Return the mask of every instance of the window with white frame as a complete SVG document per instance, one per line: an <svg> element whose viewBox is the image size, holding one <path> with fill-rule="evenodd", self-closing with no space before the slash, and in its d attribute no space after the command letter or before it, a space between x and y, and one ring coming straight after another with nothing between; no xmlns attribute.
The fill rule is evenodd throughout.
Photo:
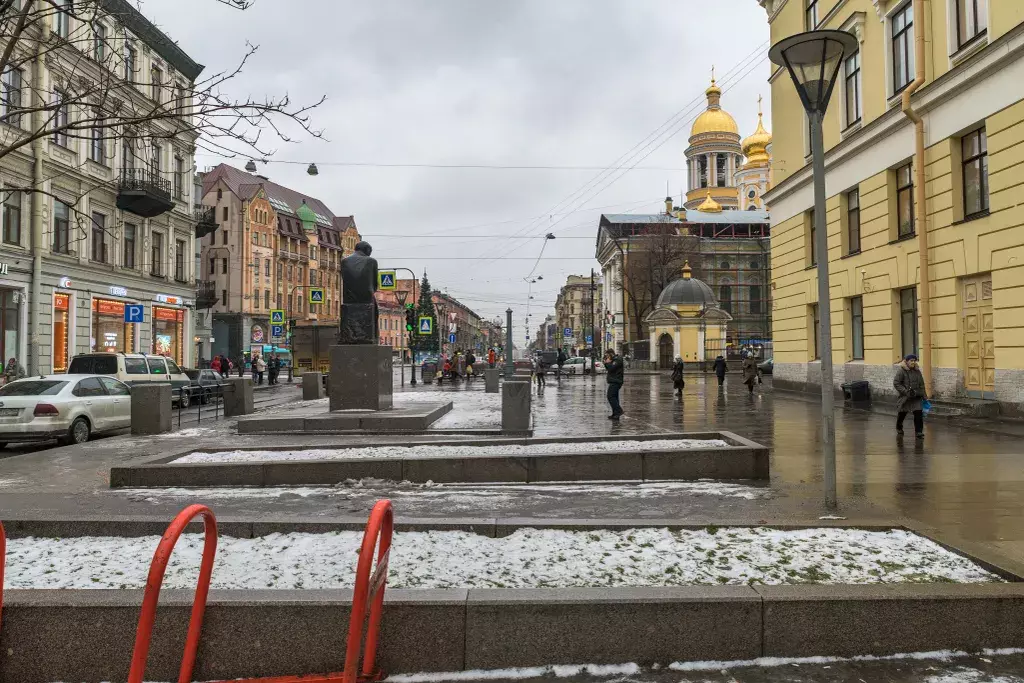
<svg viewBox="0 0 1024 683"><path fill-rule="evenodd" d="M987 32L987 0L954 0L956 19L955 25L956 33L956 46L958 50L968 45Z"/></svg>
<svg viewBox="0 0 1024 683"><path fill-rule="evenodd" d="M72 0L56 0L55 3L57 10L54 14L54 20L53 31L60 37L66 39L69 35L70 21Z"/></svg>
<svg viewBox="0 0 1024 683"><path fill-rule="evenodd" d="M126 80L131 81L137 69L137 51L133 43L127 40L124 45L124 76Z"/></svg>
<svg viewBox="0 0 1024 683"><path fill-rule="evenodd" d="M805 30L810 31L818 27L818 0L806 0L805 19Z"/></svg>
<svg viewBox="0 0 1024 683"><path fill-rule="evenodd" d="M66 129L70 121L70 106L65 100L64 94L59 91L54 91L53 116L54 132L53 130L52 141L58 145L64 147L68 147L68 135Z"/></svg>
<svg viewBox="0 0 1024 683"><path fill-rule="evenodd" d="M104 136L103 119L98 119L94 124L91 130L91 135L89 151L89 159L97 163L103 164L105 156L104 149Z"/></svg>
<svg viewBox="0 0 1024 683"><path fill-rule="evenodd" d="M908 86L914 79L915 67L913 15L913 6L911 2L907 2L890 16L892 76L893 94L898 93Z"/></svg>
<svg viewBox="0 0 1024 683"><path fill-rule="evenodd" d="M97 22L94 26L94 34L93 57L98 62L103 62L106 56L107 29L104 24Z"/></svg>
<svg viewBox="0 0 1024 683"><path fill-rule="evenodd" d="M845 127L853 126L861 121L862 114L861 91L861 54L858 50L845 60L844 73Z"/></svg>

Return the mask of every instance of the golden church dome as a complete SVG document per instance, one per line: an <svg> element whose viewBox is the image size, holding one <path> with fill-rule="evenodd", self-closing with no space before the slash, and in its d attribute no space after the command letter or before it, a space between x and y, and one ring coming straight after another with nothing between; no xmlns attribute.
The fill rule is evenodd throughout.
<svg viewBox="0 0 1024 683"><path fill-rule="evenodd" d="M712 198L711 191L709 189L705 200L697 207L697 211L709 213L718 213L723 211L722 206Z"/></svg>
<svg viewBox="0 0 1024 683"><path fill-rule="evenodd" d="M697 117L691 128L691 137L706 133L730 133L739 136L739 129L736 122L732 116L721 108L720 103L721 91L712 76L712 82L706 93L708 104L706 110Z"/></svg>
<svg viewBox="0 0 1024 683"><path fill-rule="evenodd" d="M763 115L760 109L760 97L759 102L758 124L755 132L742 141L742 151L747 160L744 168L756 166L766 166L770 162L770 158L767 152L767 146L771 144L772 140L771 134L764 128L763 121Z"/></svg>

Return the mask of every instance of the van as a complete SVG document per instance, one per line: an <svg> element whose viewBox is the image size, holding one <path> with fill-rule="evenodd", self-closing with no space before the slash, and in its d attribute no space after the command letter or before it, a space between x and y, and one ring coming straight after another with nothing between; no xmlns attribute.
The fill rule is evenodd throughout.
<svg viewBox="0 0 1024 683"><path fill-rule="evenodd" d="M72 358L68 370L68 374L98 374L111 376L130 386L146 383L169 383L172 387L172 404L176 404L182 409L190 407L191 397L191 380L185 373L172 359L161 356L144 354L128 354L121 352L99 352L77 355Z"/></svg>

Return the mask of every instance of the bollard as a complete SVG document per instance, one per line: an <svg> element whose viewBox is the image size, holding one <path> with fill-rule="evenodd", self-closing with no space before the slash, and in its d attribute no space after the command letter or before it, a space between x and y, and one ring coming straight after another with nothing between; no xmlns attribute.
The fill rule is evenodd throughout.
<svg viewBox="0 0 1024 683"><path fill-rule="evenodd" d="M524 381L515 379L505 381L502 387L502 433L517 435L528 434L530 427L531 403L532 398L531 389L531 384L529 380Z"/></svg>
<svg viewBox="0 0 1024 683"><path fill-rule="evenodd" d="M152 384L136 384L131 387L131 434L136 435L149 435L170 432L172 427L172 389L170 384L156 383Z"/></svg>
<svg viewBox="0 0 1024 683"><path fill-rule="evenodd" d="M230 417L254 413L253 386L251 379L247 377L241 378L229 378L224 389L224 417Z"/></svg>
<svg viewBox="0 0 1024 683"><path fill-rule="evenodd" d="M499 375L500 371L496 368L489 368L484 370L485 386L485 393L499 393Z"/></svg>
<svg viewBox="0 0 1024 683"><path fill-rule="evenodd" d="M316 372L307 372L302 375L302 398L304 401L321 399L325 396L324 389L325 381L322 373Z"/></svg>

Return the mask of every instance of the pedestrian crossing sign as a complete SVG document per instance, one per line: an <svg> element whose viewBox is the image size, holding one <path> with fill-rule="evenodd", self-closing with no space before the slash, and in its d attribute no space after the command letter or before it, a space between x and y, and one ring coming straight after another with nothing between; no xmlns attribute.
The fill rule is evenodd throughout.
<svg viewBox="0 0 1024 683"><path fill-rule="evenodd" d="M270 312L270 321L271 325L284 325L285 317L285 311L282 309L272 309Z"/></svg>
<svg viewBox="0 0 1024 683"><path fill-rule="evenodd" d="M312 287L308 289L308 299L310 304L323 304L325 300L323 288Z"/></svg>
<svg viewBox="0 0 1024 683"><path fill-rule="evenodd" d="M378 289L382 291L393 291L397 289L396 280L396 272L393 270L378 271Z"/></svg>
<svg viewBox="0 0 1024 683"><path fill-rule="evenodd" d="M420 316L418 320L418 333L421 335L429 335L433 333L433 318L429 316Z"/></svg>

